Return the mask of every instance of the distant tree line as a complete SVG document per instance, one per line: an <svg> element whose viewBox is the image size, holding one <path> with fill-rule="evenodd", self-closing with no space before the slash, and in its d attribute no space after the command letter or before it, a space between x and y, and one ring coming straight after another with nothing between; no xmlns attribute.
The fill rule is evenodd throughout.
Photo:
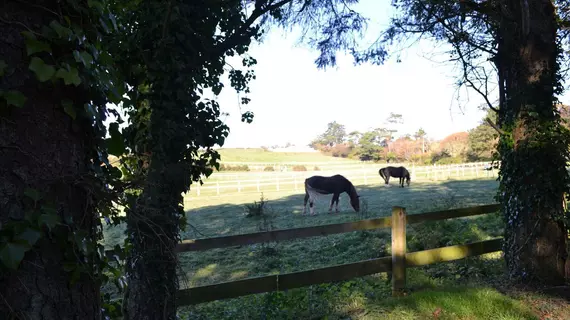
<svg viewBox="0 0 570 320"><path fill-rule="evenodd" d="M495 112L489 111L478 126L466 132L460 132L454 133L439 141L430 138L424 129L420 128L413 134L405 134L395 139L394 135L397 131L393 125L403 123L403 116L391 113L386 121L387 127L374 128L364 132L354 131L347 133L344 125L334 121L328 124L326 131L315 138L309 145L325 154L337 157L356 159L363 161L386 162L412 162L420 164L441 164L460 163L470 161L483 161L492 160L498 139L497 131L484 119L496 120Z"/></svg>
<svg viewBox="0 0 570 320"><path fill-rule="evenodd" d="M498 133L488 122L496 123L496 112L489 109L477 127L467 131L453 133L441 140L437 141L429 137L424 129L420 128L412 135L404 134L398 138L394 138L395 129L388 127L375 128L364 132L354 131L347 133L344 125L335 121L328 123L326 131L315 138L309 145L323 153L335 157L357 159L363 161L386 162L411 162L421 164L446 164L492 160L498 143ZM558 105L565 127L570 127L570 106ZM392 113L385 122L389 124L400 124L404 122L401 115Z"/></svg>

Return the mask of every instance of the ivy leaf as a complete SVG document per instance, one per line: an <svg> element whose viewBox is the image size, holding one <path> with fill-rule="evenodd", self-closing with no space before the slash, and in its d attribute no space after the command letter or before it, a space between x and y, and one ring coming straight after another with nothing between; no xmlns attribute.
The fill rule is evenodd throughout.
<svg viewBox="0 0 570 320"><path fill-rule="evenodd" d="M56 74L55 75L56 78L60 78L63 79L65 84L68 85L73 84L77 87L81 82L81 80L77 69L72 67L69 71L63 68L58 69Z"/></svg>
<svg viewBox="0 0 570 320"><path fill-rule="evenodd" d="M44 42L34 39L28 39L24 42L26 42L27 55L29 56L35 53L40 52L47 52L51 53L52 51L50 45Z"/></svg>
<svg viewBox="0 0 570 320"><path fill-rule="evenodd" d="M7 65L5 61L4 60L0 60L0 76L2 76L6 73L5 72Z"/></svg>
<svg viewBox="0 0 570 320"><path fill-rule="evenodd" d="M28 197L34 201L34 202L38 202L42 197L40 193L35 189L31 188L26 188L24 191L24 195Z"/></svg>
<svg viewBox="0 0 570 320"><path fill-rule="evenodd" d="M40 82L45 82L49 80L53 77L55 73L55 69L53 66L45 64L45 62L41 59L37 57L32 57L30 62L29 69L35 73L37 77Z"/></svg>
<svg viewBox="0 0 570 320"><path fill-rule="evenodd" d="M70 279L70 284L75 284L80 278L80 272L81 272L79 268L75 268L72 272Z"/></svg>
<svg viewBox="0 0 570 320"><path fill-rule="evenodd" d="M77 264L72 262L65 262L64 261L63 266L64 271L69 272L70 272L76 269L77 268Z"/></svg>
<svg viewBox="0 0 570 320"><path fill-rule="evenodd" d="M87 3L90 8L91 8L95 7L101 14L104 10L104 8L101 2L92 0L88 0Z"/></svg>
<svg viewBox="0 0 570 320"><path fill-rule="evenodd" d="M122 176L123 175L121 170L119 168L115 167L110 167L109 172L109 176L110 178L119 180Z"/></svg>
<svg viewBox="0 0 570 320"><path fill-rule="evenodd" d="M12 105L19 108L22 108L27 100L27 97L22 94L21 92L15 90L11 90L1 94L7 102L8 105Z"/></svg>
<svg viewBox="0 0 570 320"><path fill-rule="evenodd" d="M50 231L61 221L59 216L57 214L51 213L44 213L39 216L38 219L39 226L46 225Z"/></svg>
<svg viewBox="0 0 570 320"><path fill-rule="evenodd" d="M33 40L37 39L34 33L33 33L29 31L22 31L21 33L25 38L29 40L30 39L35 39Z"/></svg>
<svg viewBox="0 0 570 320"><path fill-rule="evenodd" d="M118 128L118 123L114 122L109 125L109 132L111 137L106 140L108 151L109 154L114 155L118 157L122 155L125 149L124 140L122 135Z"/></svg>
<svg viewBox="0 0 570 320"><path fill-rule="evenodd" d="M97 117L98 114L95 111L93 107L90 103L85 103L84 105L84 109L89 115L89 116L93 117Z"/></svg>
<svg viewBox="0 0 570 320"><path fill-rule="evenodd" d="M25 241L30 247L34 245L41 237L41 232L38 231L28 227L24 231L17 235L15 239Z"/></svg>
<svg viewBox="0 0 570 320"><path fill-rule="evenodd" d="M70 39L73 33L71 29L68 28L63 26L58 22L56 20L52 20L49 24L50 27L57 33L60 38Z"/></svg>
<svg viewBox="0 0 570 320"><path fill-rule="evenodd" d="M90 67L93 62L93 58L92 55L85 51L82 51L80 52L76 50L74 51L73 52L74 57L76 61L76 62L80 62L84 64L86 67Z"/></svg>
<svg viewBox="0 0 570 320"><path fill-rule="evenodd" d="M254 116L253 112L249 111L246 111L246 112L242 114L241 121L243 122L252 123Z"/></svg>
<svg viewBox="0 0 570 320"><path fill-rule="evenodd" d="M65 112L74 120L76 119L76 112L74 108L73 103L71 100L67 99L63 99L62 101L62 105Z"/></svg>
<svg viewBox="0 0 570 320"><path fill-rule="evenodd" d="M222 89L223 89L224 86L223 83L219 83L212 86L212 91L216 96L220 94Z"/></svg>
<svg viewBox="0 0 570 320"><path fill-rule="evenodd" d="M16 270L23 259L25 254L30 248L30 247L22 243L16 242L7 242L0 250L0 261L7 267L11 269Z"/></svg>

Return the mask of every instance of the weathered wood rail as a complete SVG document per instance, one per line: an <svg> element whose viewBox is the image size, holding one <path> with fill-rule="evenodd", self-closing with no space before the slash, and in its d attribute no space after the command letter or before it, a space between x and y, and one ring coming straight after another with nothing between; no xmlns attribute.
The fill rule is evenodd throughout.
<svg viewBox="0 0 570 320"><path fill-rule="evenodd" d="M280 241L357 231L392 227L392 256L345 264L284 274L256 277L179 290L177 300L179 306L189 305L259 293L285 290L317 284L336 282L383 272L392 272L392 293L397 296L404 289L406 280L406 268L415 267L461 259L493 252L501 251L502 238L407 253L406 248L406 226L410 224L493 213L499 210L499 204L488 205L410 215L406 215L405 208L394 207L390 217L363 220L359 221L300 228L288 229L203 239L185 240L177 246L177 252L200 251L211 249L267 242Z"/></svg>
<svg viewBox="0 0 570 320"><path fill-rule="evenodd" d="M235 246L257 244L255 243L274 242L335 234L342 233L391 227L392 223L392 217L384 217L350 222L289 229L275 230L271 231L207 238L201 239L183 240L177 247L177 252L198 251ZM485 214L495 212L499 209L499 205L495 204L451 210L447 210L416 214L407 216L407 224L412 224L421 222L463 217Z"/></svg>

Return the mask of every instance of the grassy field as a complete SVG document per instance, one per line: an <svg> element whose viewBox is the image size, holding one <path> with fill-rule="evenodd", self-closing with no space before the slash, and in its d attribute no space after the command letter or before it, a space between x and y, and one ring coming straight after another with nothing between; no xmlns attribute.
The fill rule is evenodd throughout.
<svg viewBox="0 0 570 320"><path fill-rule="evenodd" d="M503 261L498 253L448 263L407 270L409 295L402 299L390 299L390 285L386 274L377 274L339 283L318 285L281 292L254 295L178 308L182 319L425 319L540 319L536 314L568 312L567 305L552 311L552 300L532 295L533 301L544 301L539 311L529 307L523 298L506 295L495 289L503 276ZM199 238L342 222L389 215L392 205L404 206L409 214L452 208L465 207L492 203L498 183L492 179L415 183L409 188L386 187L382 184L358 186L362 201L361 212L356 214L349 208L347 195L341 195L341 213L327 214L330 196L323 197L316 204L317 216L301 216L303 194L293 191L264 193L267 203L262 217L247 217L244 205L259 200L261 194L241 194L231 197L206 197L186 202L188 220L190 225L183 238ZM355 232L275 243L245 246L179 254L181 287L197 286L270 274L291 272L359 261L389 255L391 245L389 230ZM502 235L501 218L498 213L488 215L412 225L408 227L408 251L415 251L494 238ZM123 227L106 227L106 243L108 247L122 241Z"/></svg>
<svg viewBox="0 0 570 320"><path fill-rule="evenodd" d="M273 152L264 150L260 148L237 149L229 148L228 149L222 148L217 150L221 156L221 162L245 162L249 163L253 162L268 163L280 163L303 162L354 162L354 160L346 159L323 155L319 152Z"/></svg>

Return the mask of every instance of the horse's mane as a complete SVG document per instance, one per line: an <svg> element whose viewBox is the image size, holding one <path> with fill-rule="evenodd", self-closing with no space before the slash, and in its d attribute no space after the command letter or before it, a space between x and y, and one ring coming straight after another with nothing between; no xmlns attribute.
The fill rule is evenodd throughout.
<svg viewBox="0 0 570 320"><path fill-rule="evenodd" d="M349 188L348 193L351 198L356 197L357 197L357 192L355 187L352 183L352 182L347 179L346 179L349 185Z"/></svg>

